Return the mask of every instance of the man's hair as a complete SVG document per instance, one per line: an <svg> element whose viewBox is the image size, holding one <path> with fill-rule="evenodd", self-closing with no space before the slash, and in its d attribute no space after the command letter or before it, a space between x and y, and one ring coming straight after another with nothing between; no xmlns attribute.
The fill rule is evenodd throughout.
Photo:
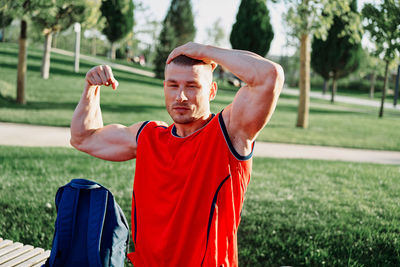
<svg viewBox="0 0 400 267"><path fill-rule="evenodd" d="M213 65L205 62L204 61L192 58L185 55L179 55L171 60L170 64L173 63L180 66L188 67L192 67L196 65L203 65L210 66L211 74L211 81L212 79ZM166 64L164 74L165 76L167 68L168 64Z"/></svg>
<svg viewBox="0 0 400 267"><path fill-rule="evenodd" d="M204 61L192 58L185 55L180 55L171 60L171 64L172 63L183 66L191 66L203 64L207 64Z"/></svg>

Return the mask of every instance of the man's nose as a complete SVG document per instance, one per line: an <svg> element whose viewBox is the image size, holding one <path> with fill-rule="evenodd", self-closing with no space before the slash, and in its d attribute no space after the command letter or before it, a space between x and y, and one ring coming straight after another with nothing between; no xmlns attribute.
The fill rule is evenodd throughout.
<svg viewBox="0 0 400 267"><path fill-rule="evenodd" d="M184 91L183 88L180 88L178 92L176 100L182 102L188 100L187 96L186 96Z"/></svg>

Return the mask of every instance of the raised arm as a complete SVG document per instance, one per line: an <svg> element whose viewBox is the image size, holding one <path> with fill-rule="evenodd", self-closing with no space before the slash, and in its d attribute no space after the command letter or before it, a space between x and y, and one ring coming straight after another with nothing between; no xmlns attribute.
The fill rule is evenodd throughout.
<svg viewBox="0 0 400 267"><path fill-rule="evenodd" d="M136 150L137 146L136 139L136 135L142 123L137 123L129 127L117 124L104 126L100 106L100 85L112 86L114 90L118 87L118 83L113 76L111 68L105 65L94 67L86 74L84 91L80 100L74 112L71 124L71 138L70 143L77 149L99 158L112 161L122 161L132 159L136 157Z"/></svg>
<svg viewBox="0 0 400 267"><path fill-rule="evenodd" d="M283 86L284 76L281 66L258 55L249 51L225 49L193 43L188 43L179 47L172 51L167 60L167 64L175 57L181 54L210 63L214 62L221 65L246 83L237 93L232 103L225 108L222 115L233 145L237 152L241 155L248 155L251 150L251 145L259 133L269 120L274 112L279 95Z"/></svg>

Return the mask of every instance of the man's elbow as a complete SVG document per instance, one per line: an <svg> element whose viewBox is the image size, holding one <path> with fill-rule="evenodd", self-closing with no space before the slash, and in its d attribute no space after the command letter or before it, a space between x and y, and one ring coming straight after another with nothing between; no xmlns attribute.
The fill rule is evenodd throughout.
<svg viewBox="0 0 400 267"><path fill-rule="evenodd" d="M71 146L72 146L78 150L85 152L87 148L84 148L88 146L88 143L92 137L96 130L90 130L83 132L75 131L75 130L71 128L71 135L70 142Z"/></svg>
<svg viewBox="0 0 400 267"><path fill-rule="evenodd" d="M85 152L86 152L87 149L85 147L87 146L87 142L86 138L81 136L71 135L70 142L71 146L80 151Z"/></svg>
<svg viewBox="0 0 400 267"><path fill-rule="evenodd" d="M278 64L274 63L265 75L265 88L268 94L275 94L279 95L283 87L284 81L284 72L282 67Z"/></svg>
<svg viewBox="0 0 400 267"><path fill-rule="evenodd" d="M76 138L72 137L71 136L70 141L71 146L78 150L82 150L81 148L82 144L82 141Z"/></svg>

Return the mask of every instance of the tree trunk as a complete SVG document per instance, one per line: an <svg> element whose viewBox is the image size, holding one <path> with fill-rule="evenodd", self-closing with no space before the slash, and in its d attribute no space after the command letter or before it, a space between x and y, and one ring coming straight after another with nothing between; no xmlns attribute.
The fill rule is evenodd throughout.
<svg viewBox="0 0 400 267"><path fill-rule="evenodd" d="M132 41L133 40L129 40L127 43L127 45L125 49L126 53L126 55L125 56L127 61L129 62L132 57L133 59L133 53L134 55L133 51L132 46L133 48Z"/></svg>
<svg viewBox="0 0 400 267"><path fill-rule="evenodd" d="M310 88L310 39L308 34L302 34L300 41L301 41L300 48L300 80L299 84L300 90L299 101L297 122L296 126L303 128L308 128L309 106L310 98L309 100Z"/></svg>
<svg viewBox="0 0 400 267"><path fill-rule="evenodd" d="M24 104L26 103L25 96L25 86L27 67L27 23L25 20L21 20L20 28L19 49L18 61L17 82L17 98L16 100L18 104Z"/></svg>
<svg viewBox="0 0 400 267"><path fill-rule="evenodd" d="M116 48L115 43L111 43L111 53L110 57L111 55L111 60L115 60L116 58Z"/></svg>
<svg viewBox="0 0 400 267"><path fill-rule="evenodd" d="M398 67L396 79L395 90L394 99L393 104L395 108L397 106L397 102L399 95L399 88L400 72L400 65L399 63Z"/></svg>
<svg viewBox="0 0 400 267"><path fill-rule="evenodd" d="M337 83L337 77L336 79L335 74L332 78L332 83L331 98L331 103L334 103L335 95L336 95Z"/></svg>
<svg viewBox="0 0 400 267"><path fill-rule="evenodd" d="M2 30L2 35L1 42L5 42L5 28L3 25Z"/></svg>
<svg viewBox="0 0 400 267"><path fill-rule="evenodd" d="M376 72L374 71L371 76L371 83L369 95L370 98L374 98L375 80L376 82Z"/></svg>
<svg viewBox="0 0 400 267"><path fill-rule="evenodd" d="M386 95L386 91L388 76L389 61L387 60L386 59L385 74L384 83L383 88L381 101L381 105L379 115L379 117L383 117L384 109L384 102Z"/></svg>
<svg viewBox="0 0 400 267"><path fill-rule="evenodd" d="M325 95L328 90L330 85L329 84L329 79L324 79L322 94Z"/></svg>
<svg viewBox="0 0 400 267"><path fill-rule="evenodd" d="M97 53L96 48L96 37L95 34L92 38L91 47L91 54L92 56L96 56Z"/></svg>
<svg viewBox="0 0 400 267"><path fill-rule="evenodd" d="M47 79L49 78L50 60L50 55L52 39L52 32L49 30L45 35L44 52L42 60L41 73L41 75L43 79Z"/></svg>
<svg viewBox="0 0 400 267"><path fill-rule="evenodd" d="M52 46L50 47L54 48L57 48L57 41L58 33L57 31L54 35L53 33Z"/></svg>
<svg viewBox="0 0 400 267"><path fill-rule="evenodd" d="M75 32L75 39L74 56L74 72L77 73L79 72L80 53L80 30Z"/></svg>

